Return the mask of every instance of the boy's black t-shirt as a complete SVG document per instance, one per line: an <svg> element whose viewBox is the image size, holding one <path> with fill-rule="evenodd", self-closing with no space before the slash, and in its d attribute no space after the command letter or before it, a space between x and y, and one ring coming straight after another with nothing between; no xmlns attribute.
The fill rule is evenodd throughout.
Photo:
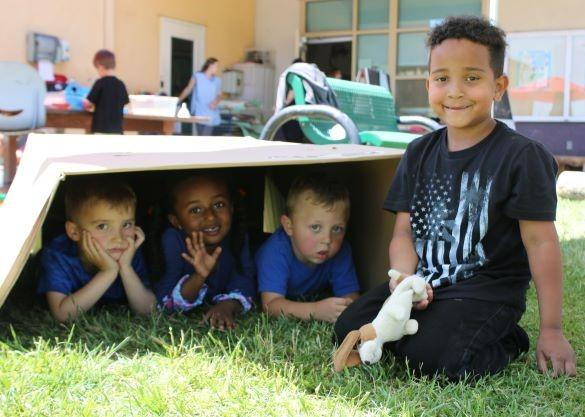
<svg viewBox="0 0 585 417"><path fill-rule="evenodd" d="M94 104L95 108L93 116L91 130L95 133L123 133L123 108L125 104L129 103L129 97L124 83L115 76L105 76L96 81L88 95L87 99Z"/></svg>
<svg viewBox="0 0 585 417"><path fill-rule="evenodd" d="M496 127L484 140L470 148L450 153L447 146L447 129L443 128L415 140L410 144L400 164L383 206L388 211L409 213L414 245L419 259L417 273L433 286L435 299L468 298L503 303L524 309L526 292L531 276L526 252L520 235L519 220L555 221L556 201L555 180L558 167L553 157L542 145L515 132L498 121Z"/></svg>

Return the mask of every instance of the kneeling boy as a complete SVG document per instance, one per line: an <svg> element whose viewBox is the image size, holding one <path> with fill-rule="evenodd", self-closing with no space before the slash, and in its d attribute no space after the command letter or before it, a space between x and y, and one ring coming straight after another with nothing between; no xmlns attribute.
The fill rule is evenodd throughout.
<svg viewBox="0 0 585 417"><path fill-rule="evenodd" d="M350 303L358 297L359 286L353 263L350 245L344 239L350 208L349 192L341 183L329 180L323 176L307 175L296 179L290 188L286 204L286 214L281 216L281 226L261 247L256 258L258 273L259 290L261 294L263 309L271 315L289 315L305 320L313 318L324 321L333 322ZM313 298L326 291L332 291L334 296L313 302L299 301L306 297Z"/></svg>
<svg viewBox="0 0 585 417"><path fill-rule="evenodd" d="M99 302L114 303L127 301L132 309L138 313L147 314L154 310L155 298L148 285L146 269L138 248L144 242L144 234L140 228L135 225L136 196L130 187L121 183L107 180L92 179L88 180L73 180L66 191L65 206L67 219L65 225L66 233L55 238L43 251L41 259L42 272L37 293L45 294L51 314L59 321L76 318L79 314L90 309Z"/></svg>
<svg viewBox="0 0 585 417"><path fill-rule="evenodd" d="M525 309L526 293L532 276L537 291L540 314L540 333L536 348L539 369L546 371L548 361L553 364L553 375L575 374L575 353L562 332L562 267L559 244L554 224L557 202L555 188L556 164L551 154L539 143L523 136L491 117L492 102L501 100L509 81L503 71L506 44L505 33L481 17L450 17L432 29L428 38L430 53L427 84L429 103L446 127L417 139L410 143L401 161L384 205L397 216L389 251L391 268L407 273L420 275L432 287L430 300L417 305L411 316L419 322L419 332L388 345L395 355L409 361L410 367L426 375L441 373L452 380L496 374L529 348L528 336L518 323ZM372 320L397 284L393 279L369 291L341 315L335 326L335 336L339 342L351 331Z"/></svg>

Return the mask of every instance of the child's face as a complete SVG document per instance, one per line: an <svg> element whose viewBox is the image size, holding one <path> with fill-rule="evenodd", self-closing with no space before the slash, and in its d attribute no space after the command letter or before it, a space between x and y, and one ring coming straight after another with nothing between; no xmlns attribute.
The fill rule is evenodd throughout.
<svg viewBox="0 0 585 417"><path fill-rule="evenodd" d="M344 239L348 217L348 206L343 202L336 202L331 208L320 204L316 204L311 192L307 191L300 194L291 217L283 215L280 220L285 231L290 237L294 253L298 260L309 266L321 264L335 256L341 247Z"/></svg>
<svg viewBox="0 0 585 417"><path fill-rule="evenodd" d="M215 62L208 67L208 71L210 75L217 76L219 73L219 63L217 62Z"/></svg>
<svg viewBox="0 0 585 417"><path fill-rule="evenodd" d="M209 246L218 246L229 232L231 227L233 209L227 185L202 177L192 180L180 186L176 192L174 214L169 215L169 220L174 227L183 230L190 236L194 232L202 232L205 244Z"/></svg>
<svg viewBox="0 0 585 417"><path fill-rule="evenodd" d="M429 77L426 82L430 106L448 128L458 130L463 134L474 132L479 127L487 121L491 122L491 107L494 100L499 101L504 93L508 83L507 77L503 75L496 79L490 64L489 50L486 46L464 39L448 39L432 49L430 57L429 70Z"/></svg>
<svg viewBox="0 0 585 417"><path fill-rule="evenodd" d="M127 237L134 239L136 235L135 216L135 208L122 206L118 207L113 207L108 201L98 200L97 202L86 205L75 221L68 221L66 224L66 230L69 237L80 244L83 230L87 231L97 242L113 259L118 260L128 245Z"/></svg>

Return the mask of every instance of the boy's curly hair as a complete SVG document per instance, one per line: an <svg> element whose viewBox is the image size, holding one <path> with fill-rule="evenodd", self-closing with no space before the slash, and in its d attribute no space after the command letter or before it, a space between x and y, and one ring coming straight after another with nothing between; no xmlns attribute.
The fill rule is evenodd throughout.
<svg viewBox="0 0 585 417"><path fill-rule="evenodd" d="M332 208L335 203L341 202L345 204L349 215L350 199L348 190L343 183L321 172L322 173L307 173L296 178L293 182L288 192L286 203L285 215L291 217L299 201L299 197L303 192L308 191L312 192L314 201L312 202Z"/></svg>
<svg viewBox="0 0 585 417"><path fill-rule="evenodd" d="M485 46L488 48L490 59L490 65L496 78L503 74L505 54L507 44L505 31L491 24L487 19L481 17L464 15L462 16L449 16L440 24L431 29L428 34L426 44L430 51L440 44L444 41L450 39L465 39Z"/></svg>

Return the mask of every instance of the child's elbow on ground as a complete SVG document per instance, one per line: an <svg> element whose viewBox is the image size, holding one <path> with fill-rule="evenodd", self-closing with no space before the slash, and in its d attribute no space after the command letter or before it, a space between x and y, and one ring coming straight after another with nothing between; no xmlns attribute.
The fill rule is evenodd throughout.
<svg viewBox="0 0 585 417"><path fill-rule="evenodd" d="M261 293L261 299L262 311L268 314L276 317L282 314L282 310L276 306L280 302L278 301L285 298L283 297L276 297L273 295L269 295L265 293Z"/></svg>
<svg viewBox="0 0 585 417"><path fill-rule="evenodd" d="M67 311L67 313L59 311L51 311L51 314L56 321L60 323L66 323L73 320L74 318Z"/></svg>

